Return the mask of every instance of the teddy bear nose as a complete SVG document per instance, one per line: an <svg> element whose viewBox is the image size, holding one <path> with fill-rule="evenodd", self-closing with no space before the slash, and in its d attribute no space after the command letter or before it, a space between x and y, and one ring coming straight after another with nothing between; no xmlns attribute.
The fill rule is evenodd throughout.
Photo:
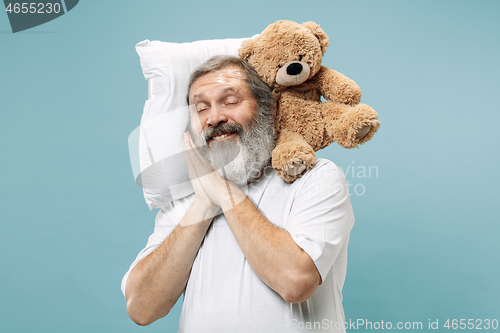
<svg viewBox="0 0 500 333"><path fill-rule="evenodd" d="M286 71L288 75L296 75L300 74L303 68L303 66L299 63L293 63L288 66Z"/></svg>

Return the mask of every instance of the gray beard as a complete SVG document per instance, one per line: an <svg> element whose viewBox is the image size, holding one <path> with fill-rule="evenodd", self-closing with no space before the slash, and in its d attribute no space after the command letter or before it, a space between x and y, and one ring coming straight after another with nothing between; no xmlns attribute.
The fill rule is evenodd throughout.
<svg viewBox="0 0 500 333"><path fill-rule="evenodd" d="M189 131L196 144L198 149L205 158L210 161L217 173L223 178L239 186L244 186L256 180L261 177L266 167L270 165L272 156L272 152L275 146L275 130L273 116L266 117L258 113L246 131L240 124L224 124L217 127L211 127L203 131L199 137L193 134L189 125ZM211 141L207 147L207 140L221 132L223 133L236 132L239 137L237 143L226 140L221 142Z"/></svg>

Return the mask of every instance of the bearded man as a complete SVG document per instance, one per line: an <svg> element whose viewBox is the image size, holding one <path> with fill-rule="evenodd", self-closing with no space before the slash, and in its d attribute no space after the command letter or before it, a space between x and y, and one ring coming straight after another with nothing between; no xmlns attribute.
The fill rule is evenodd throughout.
<svg viewBox="0 0 500 333"><path fill-rule="evenodd" d="M324 332L345 332L341 290L345 279L348 241L354 218L344 175L335 164L320 158L314 167L291 185L276 176L270 165L275 142L274 109L275 102L270 89L247 62L235 57L220 56L211 59L196 70L191 77L188 97L191 119L188 132L184 134L187 166L194 193L187 197L170 203L158 212L154 232L123 279L122 288L127 301L127 313L138 325L147 325L167 315L180 296L184 294L183 307L179 322L179 332L297 332L302 330Z"/></svg>

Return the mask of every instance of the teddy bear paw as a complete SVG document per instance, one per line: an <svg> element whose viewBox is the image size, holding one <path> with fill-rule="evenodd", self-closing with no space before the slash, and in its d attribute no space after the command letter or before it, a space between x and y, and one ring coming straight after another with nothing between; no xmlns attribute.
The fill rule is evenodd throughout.
<svg viewBox="0 0 500 333"><path fill-rule="evenodd" d="M273 151L272 156L272 166L275 171L276 175L288 183L292 183L297 179L301 177L313 166L316 161L314 150L312 148L299 134L285 131L281 133L281 138L283 142L278 144Z"/></svg>
<svg viewBox="0 0 500 333"><path fill-rule="evenodd" d="M355 148L359 145L364 143L370 140L378 129L380 124L377 113L369 106L365 104L359 104L350 111L345 113L339 120L336 127L333 127L331 131L336 142L341 146L345 148Z"/></svg>
<svg viewBox="0 0 500 333"><path fill-rule="evenodd" d="M366 136L369 133L373 126L370 124L368 124L359 129L356 135L356 139L359 140L360 140Z"/></svg>
<svg viewBox="0 0 500 333"><path fill-rule="evenodd" d="M292 183L296 180L304 175L308 170L312 168L316 161L314 153L309 156L303 156L299 158L295 157L282 162L284 163L273 163L273 167L277 175L281 178L288 183ZM273 161L277 162L277 160Z"/></svg>
<svg viewBox="0 0 500 333"><path fill-rule="evenodd" d="M290 176L296 176L302 174L307 168L307 162L303 161L293 161L291 165L288 165L287 170L287 174Z"/></svg>

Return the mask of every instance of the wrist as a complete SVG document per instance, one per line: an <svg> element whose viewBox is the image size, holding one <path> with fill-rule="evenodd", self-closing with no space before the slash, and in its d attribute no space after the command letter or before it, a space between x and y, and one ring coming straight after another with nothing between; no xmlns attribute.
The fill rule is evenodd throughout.
<svg viewBox="0 0 500 333"><path fill-rule="evenodd" d="M243 201L247 196L241 191L242 190L231 182L225 181L226 188L220 198L220 206L223 212L225 212L233 208Z"/></svg>
<svg viewBox="0 0 500 333"><path fill-rule="evenodd" d="M200 219L201 220L210 220L218 214L219 209L220 211L220 207L212 203L211 201L209 202L199 200L195 198L195 199L191 207L196 212Z"/></svg>

